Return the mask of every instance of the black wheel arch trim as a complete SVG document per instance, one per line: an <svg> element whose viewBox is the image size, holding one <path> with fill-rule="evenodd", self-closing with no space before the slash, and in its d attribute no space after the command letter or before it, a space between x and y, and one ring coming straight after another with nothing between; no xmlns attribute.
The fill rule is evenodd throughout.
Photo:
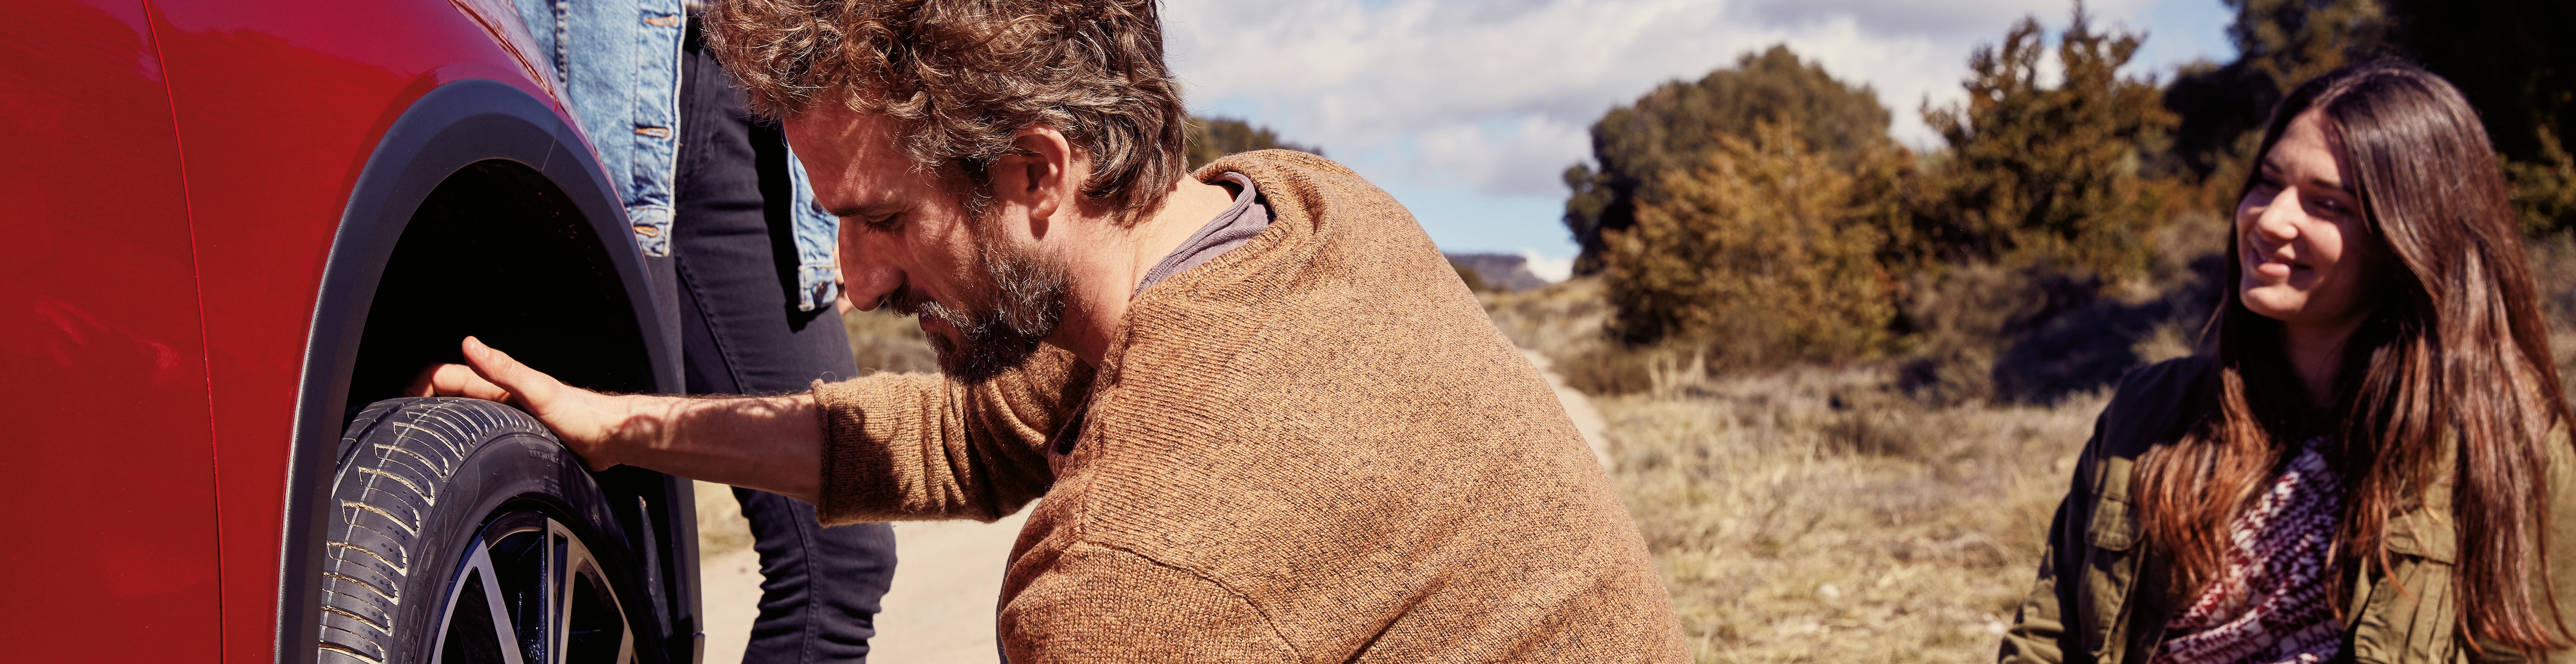
<svg viewBox="0 0 2576 664"><path fill-rule="evenodd" d="M288 462L281 543L274 654L279 664L309 664L318 635L320 576L332 479L347 415L348 390L373 297L402 233L426 197L451 175L477 162L499 159L523 163L560 187L603 242L634 312L658 392L681 392L678 331L668 296L657 296L652 276L658 272L627 238L626 217L600 165L577 133L545 103L514 86L483 78L444 83L415 100L388 128L356 180L330 248L306 342Z"/></svg>

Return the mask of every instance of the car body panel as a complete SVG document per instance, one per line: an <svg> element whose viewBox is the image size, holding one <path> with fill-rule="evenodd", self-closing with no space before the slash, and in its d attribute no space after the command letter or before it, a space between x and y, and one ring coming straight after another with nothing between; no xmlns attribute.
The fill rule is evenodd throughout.
<svg viewBox="0 0 2576 664"><path fill-rule="evenodd" d="M15 423L0 470L0 497L16 507L0 523L19 538L0 558L14 601L0 605L0 661L311 661L312 609L309 554L320 541L288 527L312 521L313 485L330 477L328 454L316 465L309 450L337 445L338 412L346 374L369 293L386 254L349 249L350 224L368 225L384 252L409 208L360 211L361 200L417 204L438 175L403 172L412 154L384 155L394 129L422 100L469 87L510 107L512 139L533 145L449 149L436 159L507 158L530 164L573 194L604 238L624 239L624 220L600 169L557 96L549 67L524 59L528 37L489 0L344 2L317 0L22 0L11 7L30 30L0 45L12 63L0 76L0 196L18 208L1 220L0 365L16 370L0 395ZM656 316L640 255L622 242L619 269L651 344L656 380L676 388L675 335Z"/></svg>
<svg viewBox="0 0 2576 664"><path fill-rule="evenodd" d="M0 613L0 661L213 660L220 648L216 454L209 427L208 384L180 147L145 6L138 0L26 0L13 4L12 18L43 29L21 30L0 44L0 133L0 195L11 207L0 233L0 366L11 370L0 396L12 413L0 500L11 507L0 520L12 543L0 547L0 568L14 599Z"/></svg>
<svg viewBox="0 0 2576 664"><path fill-rule="evenodd" d="M307 336L330 247L349 193L383 132L412 101L442 83L481 76L526 82L526 75L480 30L443 2L154 0L180 135L187 146L190 204L198 231L216 446L225 472L218 502L224 538L222 556L225 599L226 662L268 662L273 645L268 637L276 623L286 474Z"/></svg>
<svg viewBox="0 0 2576 664"><path fill-rule="evenodd" d="M13 599L0 605L0 661L311 661L318 529L345 407L346 381L375 284L412 208L448 173L478 158L521 161L563 189L601 239L627 237L617 197L561 100L550 63L528 61L532 40L502 0L22 0L11 5L26 30L0 45L0 161L0 197L14 207L0 222L0 345L1 399L12 422L0 471L1 526L14 537L0 552L0 577ZM629 242L610 249L661 390L677 389L676 331L650 281L669 267L646 262ZM689 532L686 483L650 476L670 485L671 547ZM694 569L682 567L675 616L685 631L695 621Z"/></svg>
<svg viewBox="0 0 2576 664"><path fill-rule="evenodd" d="M485 79L469 79L439 86L413 102L382 138L351 194L325 270L304 365L298 428L290 460L288 504L307 508L288 520L279 591L282 616L312 615L316 576L305 562L320 555L322 518L335 508L321 491L330 479L347 408L362 406L365 399L349 397L350 380L382 281L416 211L441 183L469 165L494 160L518 162L562 189L593 237L622 240L624 221L599 166L561 115L518 88ZM621 390L670 391L679 385L674 331L657 311L643 258L631 242L601 246L634 326L628 335L660 330L637 339L638 382ZM309 647L313 623L281 619L280 643ZM684 503L688 498L663 485L656 503ZM542 369L558 355L525 358ZM641 470L652 477L651 485L666 484L669 478ZM677 524L661 524L659 532L678 532Z"/></svg>

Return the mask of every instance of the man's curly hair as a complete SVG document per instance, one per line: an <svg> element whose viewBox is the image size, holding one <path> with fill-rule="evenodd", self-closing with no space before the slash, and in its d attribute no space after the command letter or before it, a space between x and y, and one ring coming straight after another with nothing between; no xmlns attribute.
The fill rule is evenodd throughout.
<svg viewBox="0 0 2576 664"><path fill-rule="evenodd" d="M1120 223L1131 223L1160 204L1171 183L1184 175L1184 106L1164 59L1157 0L716 0L705 11L707 45L743 86L754 112L777 118L835 102L862 114L880 113L898 120L903 149L919 166L949 182L962 175L980 191L990 183L986 168L996 159L1015 152L1014 133L1035 126L1052 126L1088 152L1093 170L1081 187L1084 199L1116 211Z"/></svg>

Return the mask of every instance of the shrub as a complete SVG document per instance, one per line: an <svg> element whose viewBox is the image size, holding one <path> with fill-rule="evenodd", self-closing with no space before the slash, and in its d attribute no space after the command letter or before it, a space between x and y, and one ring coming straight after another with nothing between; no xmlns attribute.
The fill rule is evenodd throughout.
<svg viewBox="0 0 2576 664"><path fill-rule="evenodd" d="M1633 227L1605 232L1604 281L1615 312L1611 333L1633 346L1674 340L1706 355L1707 363L1720 367L1762 366L1801 360L1827 360L1868 356L1878 351L1894 312L1886 276L1875 261L1883 234L1868 216L1873 206L1857 198L1856 178L1799 138L1795 122L1763 123L1750 138L1717 135L1717 148L1692 169L1666 174L1640 198Z"/></svg>
<svg viewBox="0 0 2576 664"><path fill-rule="evenodd" d="M1849 167L1862 155L1887 150L1890 113L1868 86L1843 83L1825 72L1821 63L1806 61L1782 45L1743 54L1732 67L1715 70L1696 81L1670 81L1627 105L1611 110L1591 127L1592 163L1569 167L1564 179L1573 192L1563 219L1582 250L1574 271L1588 275L1601 270L1605 249L1603 232L1631 227L1639 204L1659 178L1673 172L1691 170L1719 148L1719 136L1752 136L1758 123L1796 122L1793 134L1817 150L1834 156L1839 166Z"/></svg>
<svg viewBox="0 0 2576 664"><path fill-rule="evenodd" d="M1926 123L1941 131L1949 149L1935 180L1924 189L1935 193L1920 203L1915 244L1902 250L1929 261L1996 260L2015 266L2049 264L2116 282L2142 274L2150 259L2148 236L2164 213L2166 188L2148 181L2142 170L2147 159L2160 152L2176 119L2161 107L2155 82L2119 75L2141 43L2137 35L2094 33L2080 7L2055 48L2064 81L2054 87L2041 86L2039 63L2048 42L2037 22L2027 18L2013 27L2000 45L1981 47L1972 55L1967 101L1959 106L1925 110Z"/></svg>
<svg viewBox="0 0 2576 664"><path fill-rule="evenodd" d="M1242 120L1218 117L1210 118L1191 117L1184 124L1186 167L1193 171L1206 164L1229 154L1266 149L1283 149L1323 155L1323 148L1292 143L1283 139L1270 128L1250 124Z"/></svg>

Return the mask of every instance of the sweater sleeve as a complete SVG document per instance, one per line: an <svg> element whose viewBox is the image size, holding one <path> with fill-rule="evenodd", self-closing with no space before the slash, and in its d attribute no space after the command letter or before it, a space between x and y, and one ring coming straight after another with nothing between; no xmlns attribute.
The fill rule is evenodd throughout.
<svg viewBox="0 0 2576 664"><path fill-rule="evenodd" d="M1074 544L1055 560L1051 572L1038 576L1002 608L998 628L1007 661L1016 664L1191 662L1288 664L1297 661L1297 654L1281 637L1272 623L1244 597L1209 579L1124 550L1090 544Z"/></svg>
<svg viewBox="0 0 2576 664"><path fill-rule="evenodd" d="M1023 367L973 386L936 374L883 374L833 383L816 382L814 388L826 437L818 518L826 525L871 521L969 518L989 522L1010 514L1046 492L1053 479L1045 455L1045 443L1089 391L1092 371L1069 352L1047 345Z"/></svg>

